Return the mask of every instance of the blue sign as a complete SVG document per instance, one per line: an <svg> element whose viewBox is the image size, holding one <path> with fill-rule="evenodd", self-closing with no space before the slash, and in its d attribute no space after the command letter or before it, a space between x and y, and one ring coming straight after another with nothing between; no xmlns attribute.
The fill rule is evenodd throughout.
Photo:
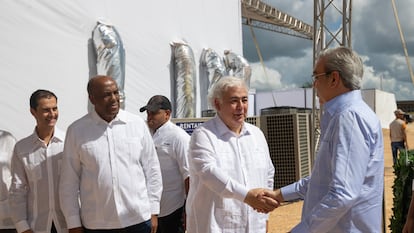
<svg viewBox="0 0 414 233"><path fill-rule="evenodd" d="M176 125L182 128L183 129L190 135L193 133L194 129L195 129L200 125L204 123L204 122L199 121L197 122L176 122Z"/></svg>

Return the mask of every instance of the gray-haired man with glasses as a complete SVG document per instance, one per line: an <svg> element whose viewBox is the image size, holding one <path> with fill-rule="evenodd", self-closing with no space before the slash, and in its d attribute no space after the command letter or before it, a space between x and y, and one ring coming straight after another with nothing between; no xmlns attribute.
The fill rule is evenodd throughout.
<svg viewBox="0 0 414 233"><path fill-rule="evenodd" d="M291 233L307 232L382 232L382 199L384 176L384 161L382 127L379 120L369 106L363 101L360 90L363 76L363 63L357 54L349 48L339 47L338 48L325 50L319 56L313 74L313 85L321 103L323 103L324 109L321 121L321 142L311 175L292 184L265 194L280 202L298 199L304 199L301 222L292 229Z"/></svg>
<svg viewBox="0 0 414 233"><path fill-rule="evenodd" d="M331 70L330 72L316 73L312 74L312 76L311 77L313 82L317 81L320 77L329 77L332 72Z"/></svg>

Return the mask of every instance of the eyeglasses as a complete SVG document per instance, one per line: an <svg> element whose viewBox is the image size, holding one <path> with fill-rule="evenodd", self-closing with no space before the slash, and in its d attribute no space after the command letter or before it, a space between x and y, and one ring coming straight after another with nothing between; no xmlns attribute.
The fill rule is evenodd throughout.
<svg viewBox="0 0 414 233"><path fill-rule="evenodd" d="M327 76L331 74L333 71L329 71L331 72L326 72L317 74L313 74L311 77L313 82L314 82L319 79L319 77L323 76Z"/></svg>

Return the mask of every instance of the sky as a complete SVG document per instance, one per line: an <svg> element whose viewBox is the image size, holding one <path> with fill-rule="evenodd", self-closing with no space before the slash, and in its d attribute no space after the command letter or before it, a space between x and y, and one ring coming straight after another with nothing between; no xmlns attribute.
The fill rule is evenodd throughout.
<svg viewBox="0 0 414 233"><path fill-rule="evenodd" d="M358 0L352 2L351 44L353 49L360 55L364 62L363 89L378 89L395 94L396 100L414 100L414 84L411 79L393 9L391 0ZM313 42L310 40L255 28L254 32L265 64L266 76L258 55L249 26L243 25L243 56L249 61L252 68L251 88L255 88L257 92L275 90L284 90L302 87L310 82L313 68L312 59ZM413 15L414 9L414 0L395 0L398 16L403 33L411 65L414 67L414 19ZM313 26L313 7L314 1L308 0L261 0L264 2L280 10ZM336 17L340 18L342 16L338 13L325 16L327 20L335 21ZM335 4L342 8L342 0L334 0Z"/></svg>

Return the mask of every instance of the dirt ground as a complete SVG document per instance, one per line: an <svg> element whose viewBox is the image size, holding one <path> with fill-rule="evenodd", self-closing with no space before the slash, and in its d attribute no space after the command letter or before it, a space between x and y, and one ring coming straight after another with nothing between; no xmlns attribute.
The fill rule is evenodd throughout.
<svg viewBox="0 0 414 233"><path fill-rule="evenodd" d="M302 201L292 203L284 204L272 212L271 212L269 220L269 233L285 233L287 232L300 221L301 215ZM384 170L384 192L385 212L384 210L386 228L385 233L390 233L391 232L388 226L390 223L390 218L392 214L393 198L392 186L394 181L394 177L392 165L392 157L389 138L389 129L383 129L384 147L384 157L385 161ZM407 137L410 142L414 139L414 124L412 123L408 125L407 133Z"/></svg>

